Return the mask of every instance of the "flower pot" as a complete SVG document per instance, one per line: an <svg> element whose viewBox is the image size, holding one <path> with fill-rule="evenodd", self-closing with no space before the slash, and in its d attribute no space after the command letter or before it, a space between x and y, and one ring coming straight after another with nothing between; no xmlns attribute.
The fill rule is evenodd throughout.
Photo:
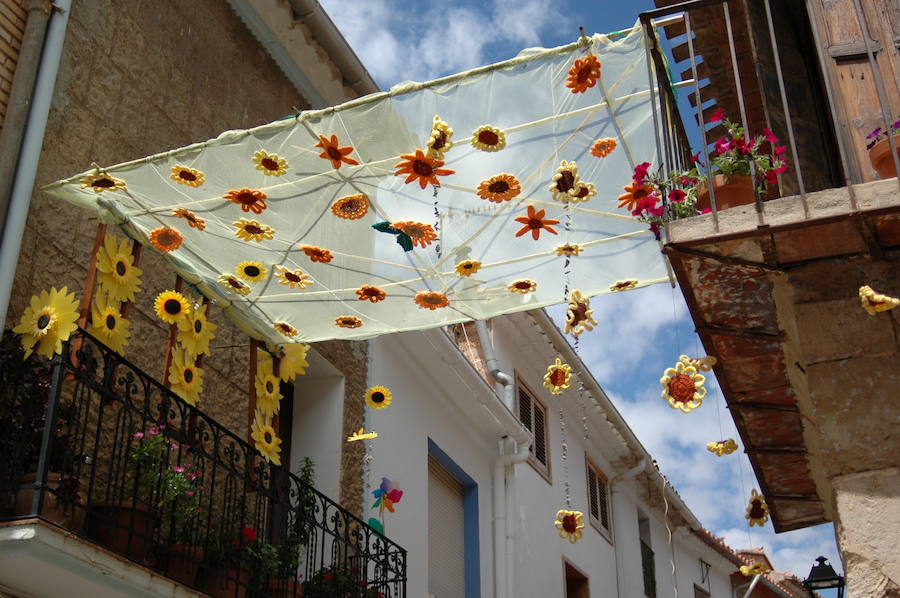
<svg viewBox="0 0 900 598"><path fill-rule="evenodd" d="M77 497L73 504L63 499L57 494L50 492L45 492L42 508L41 517L64 528L79 532L82 530L85 514L81 497ZM37 477L37 473L30 473L23 476L20 481L20 486L16 494L13 514L17 516L32 515L32 509L33 499L36 491L34 485ZM48 472L46 481L48 489L54 491L58 490L61 482L66 478L62 474L55 472ZM74 504L81 505L77 508Z"/></svg>
<svg viewBox="0 0 900 598"><path fill-rule="evenodd" d="M714 189L717 211L755 203L755 195L753 182L751 176L718 174L711 178ZM711 209L710 195L707 182L702 182L697 189L698 200L696 206L698 210Z"/></svg>
<svg viewBox="0 0 900 598"><path fill-rule="evenodd" d="M183 584L196 587L198 584L198 573L200 569L200 564L204 561L205 548L191 545L173 544L169 549L166 561L165 573L169 577Z"/></svg>
<svg viewBox="0 0 900 598"><path fill-rule="evenodd" d="M126 501L119 503L96 503L89 506L86 530L86 535L99 544L117 553L142 563L147 555L147 544L155 526L155 519L146 506Z"/></svg>
<svg viewBox="0 0 900 598"><path fill-rule="evenodd" d="M248 593L248 586L250 577L249 570L242 568L239 569L233 568L224 572L208 571L206 577L206 582L204 586L204 591L212 596L219 598L244 598Z"/></svg>
<svg viewBox="0 0 900 598"><path fill-rule="evenodd" d="M299 598L303 596L303 584L293 579L270 579L268 587L268 594L273 597L282 598Z"/></svg>
<svg viewBox="0 0 900 598"><path fill-rule="evenodd" d="M888 138L885 138L875 144L872 148L868 150L870 161L874 169L878 172L881 179L893 178L897 176L897 172L893 160ZM893 137L895 145L900 152L900 134Z"/></svg>

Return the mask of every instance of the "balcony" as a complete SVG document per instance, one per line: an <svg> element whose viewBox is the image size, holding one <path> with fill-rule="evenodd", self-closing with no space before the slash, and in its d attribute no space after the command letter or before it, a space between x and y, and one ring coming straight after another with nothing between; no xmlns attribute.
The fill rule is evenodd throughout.
<svg viewBox="0 0 900 598"><path fill-rule="evenodd" d="M221 597L266 596L405 597L406 552L297 476L264 460L250 445L183 400L80 328L55 359L47 363L32 355L26 361L13 335L5 334L0 349L0 491L0 548L3 585L15 592L43 596L55 571L80 591L93 587L96 595L194 595L198 592Z"/></svg>

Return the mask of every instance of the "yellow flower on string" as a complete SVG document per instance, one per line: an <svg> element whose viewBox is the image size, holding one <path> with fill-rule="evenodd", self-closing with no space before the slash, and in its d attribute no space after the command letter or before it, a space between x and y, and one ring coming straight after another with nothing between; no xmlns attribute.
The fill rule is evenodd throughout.
<svg viewBox="0 0 900 598"><path fill-rule="evenodd" d="M256 376L255 384L257 397L257 407L264 416L270 417L278 413L280 406L280 400L284 397L280 391L280 382L279 378L270 373L265 372Z"/></svg>
<svg viewBox="0 0 900 598"><path fill-rule="evenodd" d="M573 290L570 294L568 302L565 329L565 333L577 337L586 330L591 331L598 322L592 317L593 311L590 307L589 299L582 294L579 290Z"/></svg>
<svg viewBox="0 0 900 598"><path fill-rule="evenodd" d="M554 524L559 531L560 538L567 538L570 542L574 544L582 537L582 529L584 528L583 513L579 511L563 510L558 510Z"/></svg>
<svg viewBox="0 0 900 598"><path fill-rule="evenodd" d="M528 294L537 291L537 284L535 281L528 279L521 279L512 282L506 287L510 292L522 294Z"/></svg>
<svg viewBox="0 0 900 598"><path fill-rule="evenodd" d="M367 405L374 409L384 409L390 405L392 401L392 393L388 388L381 386L375 386L370 388L366 391L365 398Z"/></svg>
<svg viewBox="0 0 900 598"><path fill-rule="evenodd" d="M476 273L482 266L482 262L475 260L464 260L455 265L455 271L461 276L470 276Z"/></svg>
<svg viewBox="0 0 900 598"><path fill-rule="evenodd" d="M237 237L249 242L250 241L260 242L265 239L269 240L273 238L275 234L275 230L270 227L255 220L250 220L242 218L232 224L236 229L235 234Z"/></svg>
<svg viewBox="0 0 900 598"><path fill-rule="evenodd" d="M556 358L555 363L548 366L547 371L543 378L543 386L549 390L553 395L558 395L571 386L571 367L561 362L560 358Z"/></svg>
<svg viewBox="0 0 900 598"><path fill-rule="evenodd" d="M717 363L717 359L713 356L706 356L702 358L691 358L686 355L681 355L678 360L682 362L687 366L693 366L698 371L704 371L706 372L711 371L713 366Z"/></svg>
<svg viewBox="0 0 900 598"><path fill-rule="evenodd" d="M247 295L251 292L252 288L233 274L223 273L218 277L217 282L226 289L234 293L241 295Z"/></svg>
<svg viewBox="0 0 900 598"><path fill-rule="evenodd" d="M753 489L752 494L747 507L745 517L748 521L750 527L756 525L763 527L768 520L769 516L769 509L763 496Z"/></svg>
<svg viewBox="0 0 900 598"><path fill-rule="evenodd" d="M314 284L310 276L300 269L289 270L291 269L280 265L275 267L276 271L276 276L279 280L279 284L285 285L292 289L296 288L303 289Z"/></svg>
<svg viewBox="0 0 900 598"><path fill-rule="evenodd" d="M751 565L744 565L739 567L740 573L748 577L755 575L763 575L771 571L771 569L761 562L758 562Z"/></svg>
<svg viewBox="0 0 900 598"><path fill-rule="evenodd" d="M127 345L130 334L130 322L122 316L118 305L119 301L111 298L102 292L97 294L92 309L92 325L89 332L100 340L111 349L124 356L124 350Z"/></svg>
<svg viewBox="0 0 900 598"><path fill-rule="evenodd" d="M67 293L67 286L58 291L54 286L49 292L45 290L38 295L33 295L17 326L12 331L21 335L21 342L26 360L35 349L37 354L48 359L62 351L62 343L77 329L78 309L78 302L73 293Z"/></svg>
<svg viewBox="0 0 900 598"><path fill-rule="evenodd" d="M202 370L194 365L194 360L183 351L175 350L169 372L170 389L191 405L196 406L199 401L203 385Z"/></svg>
<svg viewBox="0 0 900 598"><path fill-rule="evenodd" d="M286 173L288 168L288 164L286 160L275 154L271 154L263 150L259 150L253 155L252 160L255 165L257 170L260 170L264 174L270 176L280 176Z"/></svg>
<svg viewBox="0 0 900 598"><path fill-rule="evenodd" d="M567 256L565 257L579 256L584 249L582 245L571 243L566 243L566 244L555 247L555 252L557 256Z"/></svg>
<svg viewBox="0 0 900 598"><path fill-rule="evenodd" d="M471 144L476 148L486 152L494 152L502 150L506 145L506 139L505 134L501 129L488 125L484 125L475 130L472 134Z"/></svg>
<svg viewBox="0 0 900 598"><path fill-rule="evenodd" d="M195 187L201 186L205 181L205 175L201 171L185 166L179 164L171 167L171 171L170 178L180 184Z"/></svg>
<svg viewBox="0 0 900 598"><path fill-rule="evenodd" d="M878 293L870 287L866 285L859 288L859 295L862 307L870 314L874 316L878 312L891 310L900 305L900 298L896 298Z"/></svg>
<svg viewBox="0 0 900 598"><path fill-rule="evenodd" d="M571 194L571 201L575 203L583 202L587 202L593 197L597 195L596 186L592 183L586 182L578 180L572 193Z"/></svg>
<svg viewBox="0 0 900 598"><path fill-rule="evenodd" d="M118 244L114 235L106 235L102 246L97 255L97 279L102 289L112 301L134 301L140 285L142 270L134 265L134 260L132 254L132 243L128 240L123 240Z"/></svg>
<svg viewBox="0 0 900 598"><path fill-rule="evenodd" d="M549 190L554 200L565 202L569 202L575 197L578 190L578 186L581 182L578 176L578 168L576 163L563 160L560 164L551 180L551 184Z"/></svg>
<svg viewBox="0 0 900 598"><path fill-rule="evenodd" d="M710 442L705 445L708 451L715 454L720 457L726 454L730 454L736 451L738 447L734 439L730 439L714 442Z"/></svg>
<svg viewBox="0 0 900 598"><path fill-rule="evenodd" d="M277 435L273 427L264 421L261 413L258 410L251 427L251 436L254 441L255 447L264 459L276 465L281 465L281 440Z"/></svg>
<svg viewBox="0 0 900 598"><path fill-rule="evenodd" d="M293 337L299 334L298 330L290 324L286 322L282 321L278 321L273 324L274 329L279 332L283 335L289 337Z"/></svg>
<svg viewBox="0 0 900 598"><path fill-rule="evenodd" d="M204 354L209 354L209 346L211 341L215 336L213 332L218 326L209 321L207 315L207 305L202 305L184 318L177 322L178 328L177 341L185 350L190 357L195 358Z"/></svg>
<svg viewBox="0 0 900 598"><path fill-rule="evenodd" d="M454 131L438 114L433 118L433 124L430 136L425 144L426 150L426 157L439 160L443 160L444 155L453 145L452 138Z"/></svg>
<svg viewBox="0 0 900 598"><path fill-rule="evenodd" d="M95 174L89 174L81 179L82 188L89 187L96 192L99 193L106 191L112 191L127 190L126 182L111 176L104 172L99 172Z"/></svg>
<svg viewBox="0 0 900 598"><path fill-rule="evenodd" d="M364 427L360 427L359 430L347 438L347 442L354 442L364 440L378 438L378 433L374 431L366 432Z"/></svg>
<svg viewBox="0 0 900 598"><path fill-rule="evenodd" d="M309 365L306 359L310 345L299 343L288 343L282 346L281 355L281 360L279 366L279 374L282 381L288 382L294 379L298 374L303 375Z"/></svg>
<svg viewBox="0 0 900 598"><path fill-rule="evenodd" d="M191 310L189 302L181 293L172 290L168 290L157 295L154 304L154 309L157 316L166 323L175 324L187 317Z"/></svg>
<svg viewBox="0 0 900 598"><path fill-rule="evenodd" d="M264 280L268 274L268 270L262 262L256 261L243 261L237 265L235 270L238 276L248 282L256 284Z"/></svg>
<svg viewBox="0 0 900 598"><path fill-rule="evenodd" d="M705 376L699 374L693 365L687 365L684 361L680 361L675 364L675 368L667 368L659 381L663 388L661 395L673 409L678 409L687 414L694 409L701 406L703 399L707 394L707 390L704 386Z"/></svg>
<svg viewBox="0 0 900 598"><path fill-rule="evenodd" d="M612 292L618 292L626 290L634 289L638 283L638 279L625 279L627 280L616 281L614 284L610 285L609 290Z"/></svg>

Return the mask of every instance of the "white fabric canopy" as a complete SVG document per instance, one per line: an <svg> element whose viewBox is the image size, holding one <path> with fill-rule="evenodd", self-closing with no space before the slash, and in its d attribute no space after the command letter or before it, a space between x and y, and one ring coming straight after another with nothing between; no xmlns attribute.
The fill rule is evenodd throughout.
<svg viewBox="0 0 900 598"><path fill-rule="evenodd" d="M580 289L587 297L608 292L616 281L635 278L640 286L668 280L658 242L615 199L630 181L635 162L656 161L644 43L640 28L615 41L601 34L561 48L529 51L512 60L426 83L410 83L333 108L307 112L254 129L226 132L210 141L97 171L91 170L47 187L49 192L84 207L98 210L104 220L118 223L126 234L149 246L152 230L167 226L181 233L184 243L164 255L183 278L224 309L234 322L254 337L276 343L367 338L386 333L427 328L561 303L567 289ZM440 188L394 175L401 156L426 147L436 114L453 129L452 146L442 158L453 174L438 176ZM556 201L548 188L562 160L576 162L579 180L595 185L597 194L583 202ZM603 65L601 82L582 94L565 87L569 68L591 50ZM435 227L438 240L405 252L389 224L376 231L372 224L415 222ZM267 273L242 296L217 281L247 260L262 263ZM510 200L495 202L478 197L479 184L503 172L516 176L522 192ZM473 131L488 124L505 133L506 146L498 151L481 151L470 142ZM368 211L358 219L339 218L331 208L340 198L361 193L368 197ZM353 148L347 157L360 164L342 163L338 169L321 157L320 134ZM517 238L529 206L560 222L533 238L530 228ZM273 238L250 242L235 236L241 217L274 229ZM241 189L263 192L267 206L258 214L223 196ZM260 150L286 160L286 173L272 176L252 160ZM278 266L309 275L312 285L293 289L281 281ZM414 300L421 291L439 292L450 304L427 310ZM591 145L599 138L616 138L619 147L602 159L590 154ZM194 187L172 176L181 166L203 173L203 184ZM124 190L90 186L90 179L108 175L124 182ZM181 207L206 221L202 231L172 212ZM303 245L327 249L334 258L326 262L311 260ZM373 302L356 292L366 284L384 291L384 300ZM454 267L465 259L481 262L480 270L462 277ZM525 279L535 282L534 292L512 292L508 285ZM579 244L583 251L567 259L555 249L564 244ZM299 332L289 338L274 326L285 322Z"/></svg>

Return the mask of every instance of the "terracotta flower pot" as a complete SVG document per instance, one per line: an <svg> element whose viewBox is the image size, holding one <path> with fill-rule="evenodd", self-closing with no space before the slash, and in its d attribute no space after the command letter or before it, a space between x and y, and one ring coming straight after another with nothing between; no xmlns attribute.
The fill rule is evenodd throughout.
<svg viewBox="0 0 900 598"><path fill-rule="evenodd" d="M167 559L165 570L167 576L185 585L193 586L197 586L198 576L200 565L203 562L205 554L204 548L191 545L174 544L170 547Z"/></svg>
<svg viewBox="0 0 900 598"><path fill-rule="evenodd" d="M886 137L874 145L868 152L871 163L874 169L878 172L881 179L893 178L897 176L897 172L894 164L890 146ZM893 136L895 145L900 152L900 135Z"/></svg>
<svg viewBox="0 0 900 598"><path fill-rule="evenodd" d="M718 211L744 205L749 205L755 202L754 184L751 177L742 175L729 175L717 174L711 179L714 189L716 204ZM703 182L698 187L697 192L698 196L697 209L702 210L711 209L710 195L707 182Z"/></svg>
<svg viewBox="0 0 900 598"><path fill-rule="evenodd" d="M86 531L87 536L98 543L113 551L142 563L147 555L147 542L153 532L156 520L147 507L127 501L119 503L96 503L89 506Z"/></svg>
<svg viewBox="0 0 900 598"><path fill-rule="evenodd" d="M246 596L250 577L249 570L243 568L237 569L231 568L225 573L208 572L206 577L207 581L204 588L205 592L217 598L242 598Z"/></svg>
<svg viewBox="0 0 900 598"><path fill-rule="evenodd" d="M85 514L82 500L80 496L75 502L80 508L68 503L52 492L45 492L41 517L64 528L78 532L82 530ZM28 473L20 481L20 487L16 494L13 514L19 516L32 514L32 506L35 493L34 485L37 475L36 473ZM47 483L49 490L56 491L65 476L56 472L47 472Z"/></svg>

